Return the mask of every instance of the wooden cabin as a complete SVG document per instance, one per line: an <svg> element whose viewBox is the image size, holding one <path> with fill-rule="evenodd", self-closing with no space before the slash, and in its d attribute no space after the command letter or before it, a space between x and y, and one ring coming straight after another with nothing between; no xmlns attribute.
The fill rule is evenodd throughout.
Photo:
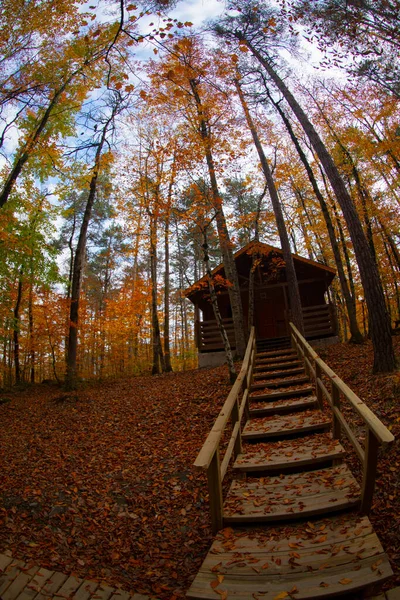
<svg viewBox="0 0 400 600"><path fill-rule="evenodd" d="M249 280L254 253L259 262L255 270L254 289L254 322L258 347L263 348L275 348L286 345L289 339L290 304L287 286L285 264L282 250L264 243L251 242L234 254L238 274L246 328L248 324L249 290ZM337 335L336 321L333 307L327 301L327 291L335 275L335 270L323 264L293 254L294 263L299 286L305 325L305 333L308 340L329 339ZM209 293L207 279L205 275L183 293L195 306L195 339L199 357L199 366L217 365L224 361L223 343L215 319ZM219 307L232 347L235 347L232 313L225 278L224 268L222 264L213 270L213 278L218 296Z"/></svg>

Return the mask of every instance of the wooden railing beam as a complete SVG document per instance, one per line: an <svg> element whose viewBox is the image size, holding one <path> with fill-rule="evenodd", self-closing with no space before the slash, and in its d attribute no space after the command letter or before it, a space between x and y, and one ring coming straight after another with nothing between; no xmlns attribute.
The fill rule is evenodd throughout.
<svg viewBox="0 0 400 600"><path fill-rule="evenodd" d="M322 407L323 396L325 396L332 410L333 416L333 437L340 440L342 429L353 446L363 466L363 479L361 495L361 511L366 514L371 510L377 470L378 453L379 447L391 444L394 440L394 436L376 416L361 400L316 353L292 323L290 323L292 343L303 357L307 372L315 374L315 381L318 401ZM366 427L366 436L365 451L361 446L345 417L341 409L342 398L348 401L365 423ZM327 389L322 380L324 374L330 382L331 392Z"/></svg>

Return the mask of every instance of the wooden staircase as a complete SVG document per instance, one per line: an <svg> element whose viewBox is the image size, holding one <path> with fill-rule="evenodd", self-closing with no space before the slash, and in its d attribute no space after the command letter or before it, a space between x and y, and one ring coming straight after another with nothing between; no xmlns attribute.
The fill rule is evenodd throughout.
<svg viewBox="0 0 400 600"><path fill-rule="evenodd" d="M372 455L373 439L383 444L392 442L393 437L369 410L323 362L293 327L295 348L256 352L254 342L251 352L247 353L241 373L196 462L196 466L207 470L209 485L212 520L216 538L187 595L199 599L233 598L237 600L258 599L268 600L330 598L364 598L363 593L378 588L392 573L388 559L366 515L372 500L370 475L375 476L376 453ZM342 390L367 418L367 446L362 450L341 413L336 378L344 386ZM339 439L342 427L364 461L364 478L361 488L344 461L346 452ZM215 453L211 450L221 438L230 414L232 422L232 433L224 459L219 463L219 441ZM234 457L233 468L234 479L224 500L221 485L231 453ZM330 394L321 378L322 371L329 374L333 382ZM331 405L331 412L324 407L324 395ZM240 423L242 415L246 415L244 427ZM228 414L229 402L233 409Z"/></svg>

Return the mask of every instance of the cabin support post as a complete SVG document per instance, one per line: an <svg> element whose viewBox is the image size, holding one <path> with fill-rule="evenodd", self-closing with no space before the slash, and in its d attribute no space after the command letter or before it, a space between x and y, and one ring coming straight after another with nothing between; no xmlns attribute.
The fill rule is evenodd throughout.
<svg viewBox="0 0 400 600"><path fill-rule="evenodd" d="M219 447L217 447L207 471L211 520L212 530L214 536L223 526L223 501L222 486L220 466Z"/></svg>
<svg viewBox="0 0 400 600"><path fill-rule="evenodd" d="M361 512L368 515L371 509L376 478L378 457L379 441L372 431L367 427L367 435L365 445L365 458L363 468L363 477L361 499Z"/></svg>

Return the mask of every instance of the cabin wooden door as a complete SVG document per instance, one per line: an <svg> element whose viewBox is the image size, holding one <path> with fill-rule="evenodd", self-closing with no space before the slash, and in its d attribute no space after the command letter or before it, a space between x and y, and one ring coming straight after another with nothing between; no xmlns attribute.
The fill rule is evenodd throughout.
<svg viewBox="0 0 400 600"><path fill-rule="evenodd" d="M283 291L283 287L275 287L260 289L255 291L255 317L256 335L258 339L266 339L282 336L282 325L284 322L284 317L285 307Z"/></svg>

